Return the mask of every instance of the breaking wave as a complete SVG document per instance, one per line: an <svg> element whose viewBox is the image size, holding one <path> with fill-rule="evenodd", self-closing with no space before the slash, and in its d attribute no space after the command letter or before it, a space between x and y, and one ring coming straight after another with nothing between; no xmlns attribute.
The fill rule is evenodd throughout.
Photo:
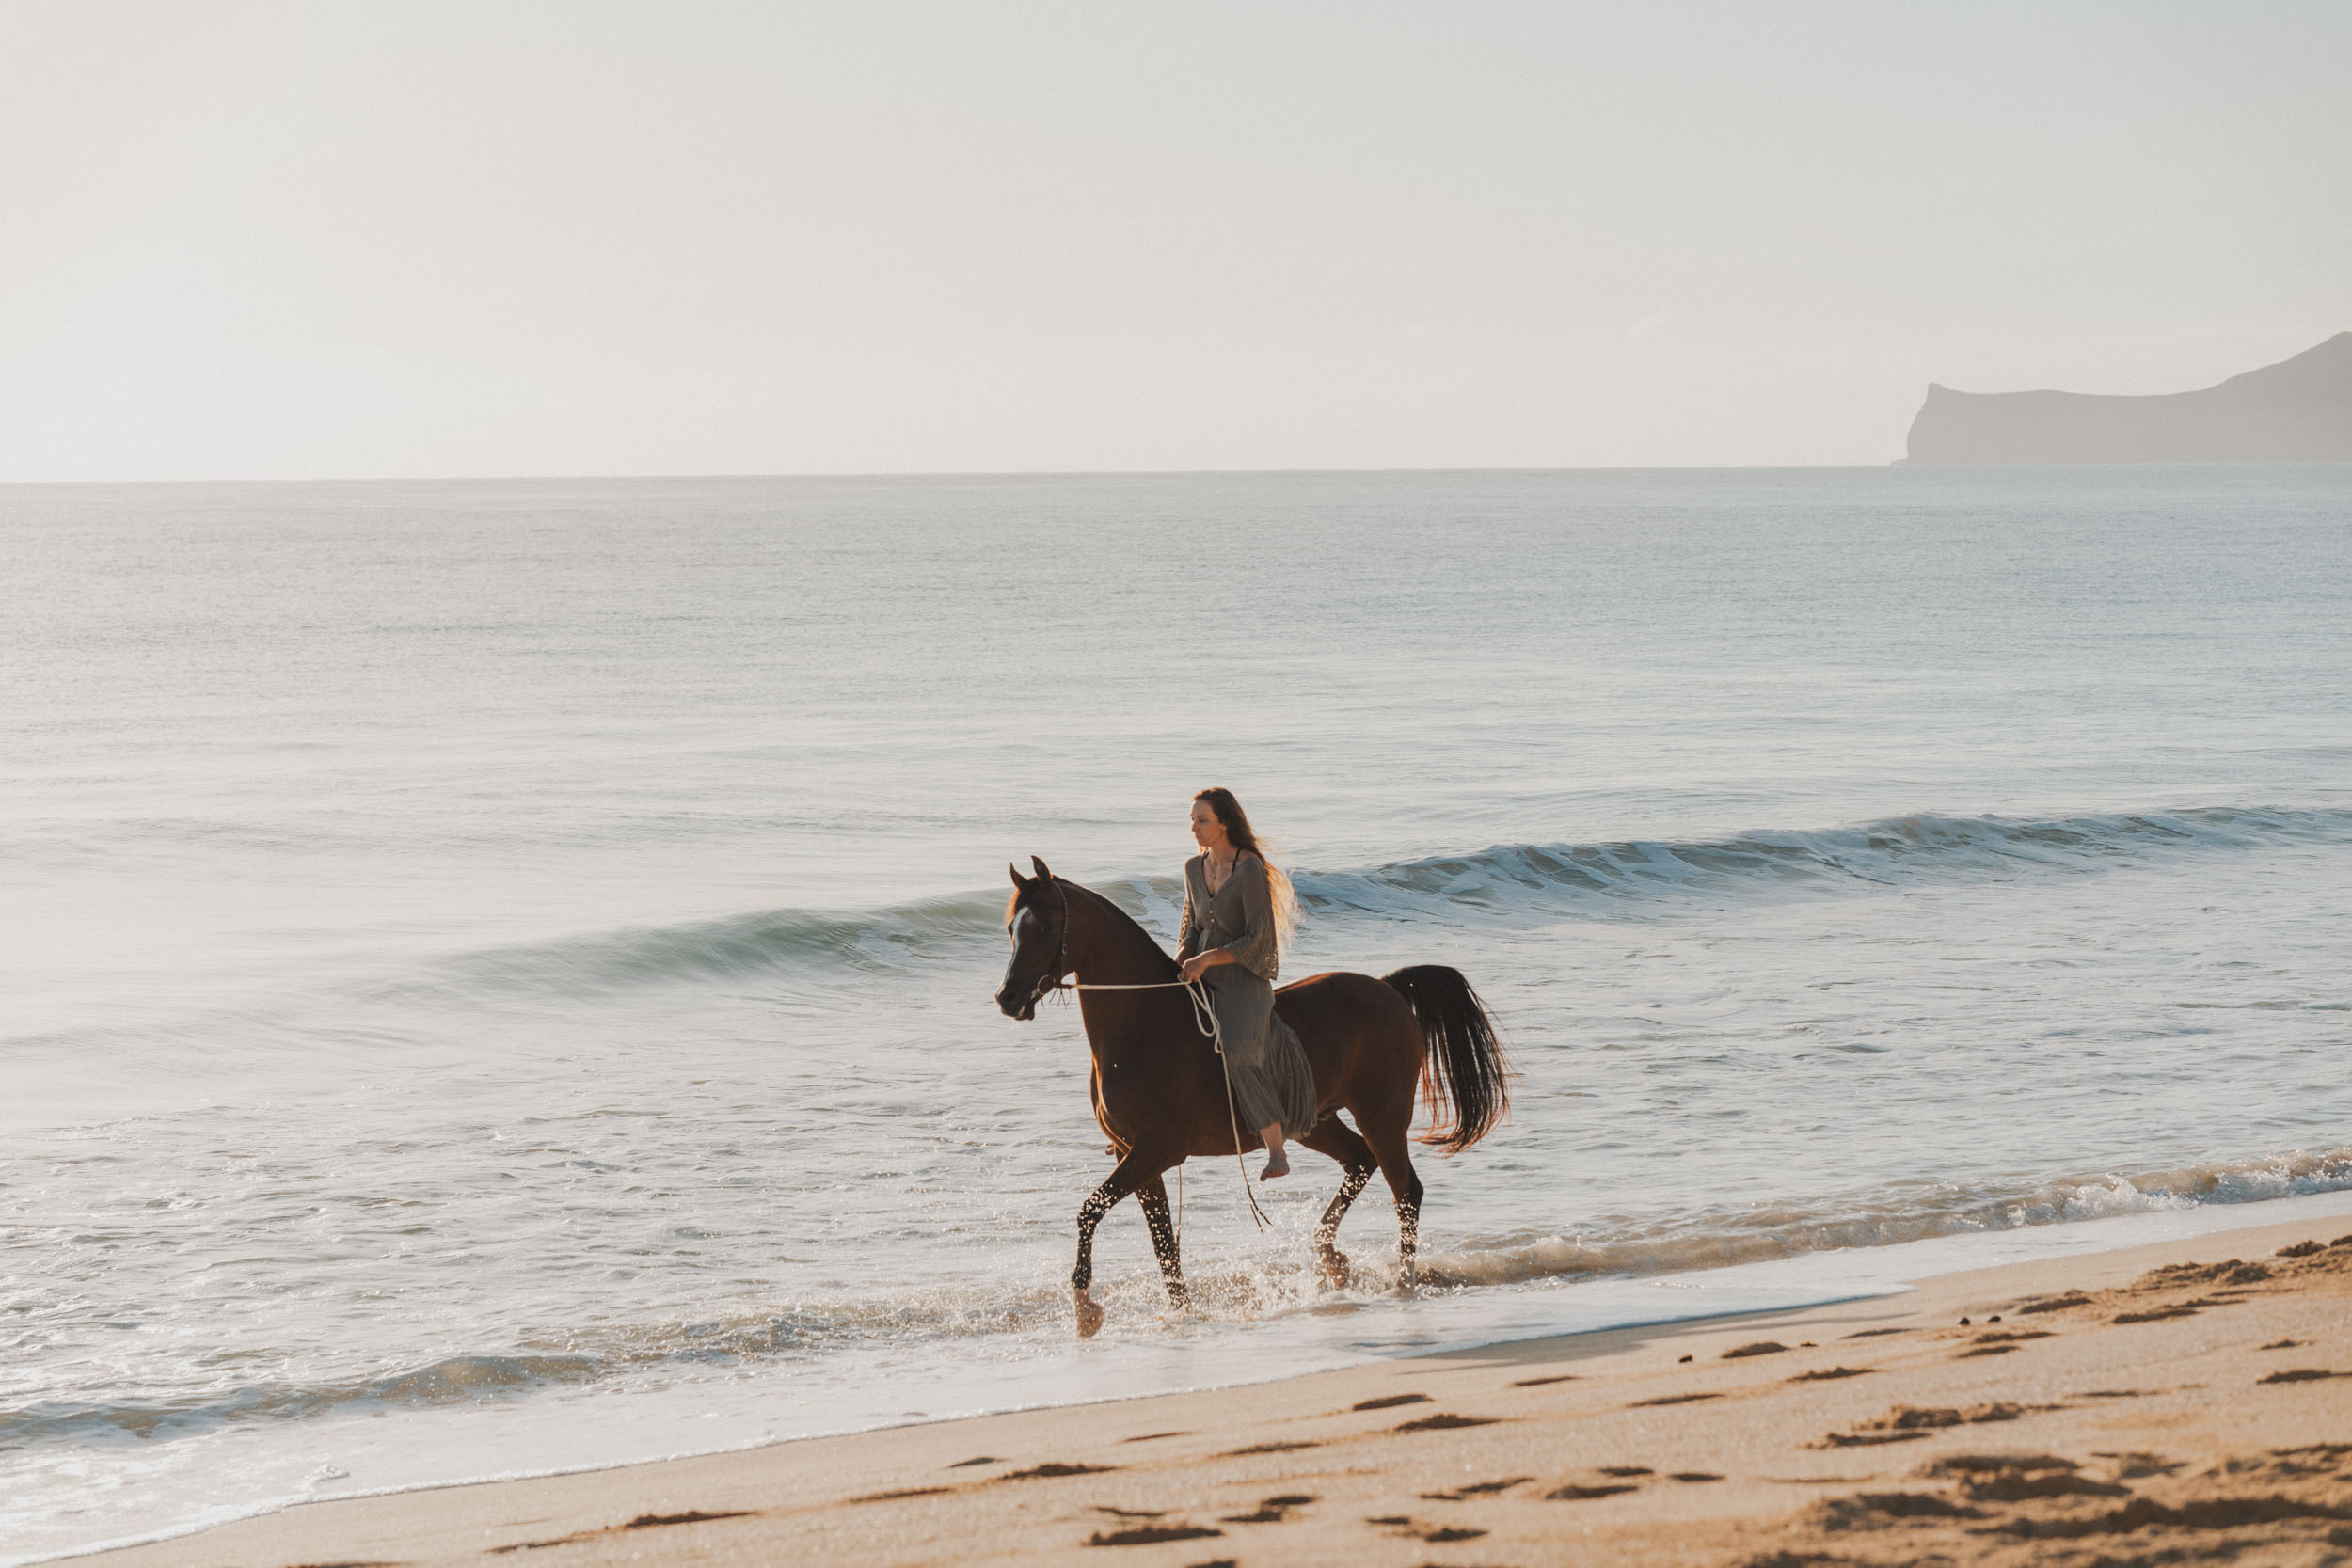
<svg viewBox="0 0 2352 1568"><path fill-rule="evenodd" d="M1756 832L1713 840L1495 847L1474 854L1431 857L1353 872L1301 874L1301 900L1314 910L1383 915L1482 913L1503 918L1580 911L1602 914L1685 901L1891 889L1916 882L2092 872L2203 853L2241 852L2352 839L2352 811L2209 808L2169 813L2090 815L2043 819L1915 815L1820 832Z"/></svg>
<svg viewBox="0 0 2352 1568"><path fill-rule="evenodd" d="M1819 832L1760 831L1715 839L1497 846L1470 853L1425 857L1359 869L1295 872L1301 905L1317 919L1483 921L1533 925L1571 918L1637 918L1721 902L1826 896L1963 880L2087 874L2189 857L2352 842L2352 810L2215 808L2159 813L2087 815L2040 819L1921 814ZM936 961L975 962L980 945L999 940L1004 894L974 891L875 910L772 909L689 923L602 932L453 956L400 990L536 990L578 993L784 972L845 979ZM1148 925L1172 932L1179 891L1173 879L1132 877L1090 884Z"/></svg>

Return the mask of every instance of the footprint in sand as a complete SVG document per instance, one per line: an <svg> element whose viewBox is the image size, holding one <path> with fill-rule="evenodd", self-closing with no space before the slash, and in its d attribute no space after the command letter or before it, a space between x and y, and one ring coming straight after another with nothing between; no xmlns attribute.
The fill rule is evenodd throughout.
<svg viewBox="0 0 2352 1568"><path fill-rule="evenodd" d="M1497 1423L1498 1418L1470 1417L1446 1413L1442 1413L1401 1423L1392 1430L1397 1433L1454 1430Z"/></svg>
<svg viewBox="0 0 2352 1568"><path fill-rule="evenodd" d="M1366 1523L1393 1528L1399 1535L1435 1544L1447 1544L1477 1539L1490 1533L1486 1529L1475 1528L1437 1526L1419 1522L1406 1515L1371 1517Z"/></svg>
<svg viewBox="0 0 2352 1568"><path fill-rule="evenodd" d="M1408 1393L1364 1400L1352 1406L1351 1411L1357 1413L1379 1410L1423 1402L1430 1402L1432 1397L1422 1393Z"/></svg>
<svg viewBox="0 0 2352 1568"><path fill-rule="evenodd" d="M1575 1374L1555 1374L1515 1381L1511 1386L1515 1387L1532 1387L1580 1380Z"/></svg>
<svg viewBox="0 0 2352 1568"><path fill-rule="evenodd" d="M626 1522L601 1529L578 1531L564 1537L518 1543L489 1548L488 1555L504 1555L585 1542L620 1532L672 1526L686 1525L753 1516L754 1511L723 1511L710 1512L691 1510L673 1514L641 1514Z"/></svg>
<svg viewBox="0 0 2352 1568"><path fill-rule="evenodd" d="M1451 1492L1435 1492L1421 1495L1426 1500L1462 1501L1497 1494L1524 1483L1534 1478L1522 1476L1467 1484Z"/></svg>
<svg viewBox="0 0 2352 1568"><path fill-rule="evenodd" d="M1815 1448L1845 1448L1911 1441L1925 1437L1933 1431L1967 1424L1997 1423L2014 1420L2025 1415L2066 1409L2062 1404L2024 1405L1996 1402L1966 1408L1896 1406L1887 1415L1865 1423L1853 1433L1828 1433Z"/></svg>
<svg viewBox="0 0 2352 1568"><path fill-rule="evenodd" d="M1170 1542L1222 1537L1223 1530L1203 1527L1152 1525L1093 1534L1084 1544L1097 1547L1153 1544Z"/></svg>
<svg viewBox="0 0 2352 1568"><path fill-rule="evenodd" d="M1223 1517L1219 1522L1229 1524L1287 1523L1292 1512L1318 1500L1313 1495L1282 1495L1263 1499L1256 1511L1249 1513Z"/></svg>
<svg viewBox="0 0 2352 1568"><path fill-rule="evenodd" d="M2091 1304L2093 1297L2078 1290L2070 1290L2058 1294L2029 1299L2013 1307L2010 1310L2018 1315L2030 1315L2068 1309Z"/></svg>
<svg viewBox="0 0 2352 1568"><path fill-rule="evenodd" d="M2126 1312L2116 1315L2111 1321L2115 1325L2169 1321L2197 1315L2201 1304L2183 1303L2140 1312Z"/></svg>
<svg viewBox="0 0 2352 1568"><path fill-rule="evenodd" d="M1566 1484L1545 1493L1547 1500L1590 1500L1635 1492L1639 1487L1629 1481L1591 1485Z"/></svg>

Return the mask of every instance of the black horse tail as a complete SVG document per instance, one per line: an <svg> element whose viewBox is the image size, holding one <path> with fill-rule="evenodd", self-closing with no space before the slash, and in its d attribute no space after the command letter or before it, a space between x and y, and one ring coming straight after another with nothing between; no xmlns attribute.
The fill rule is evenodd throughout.
<svg viewBox="0 0 2352 1568"><path fill-rule="evenodd" d="M1480 1141L1508 1113L1510 1067L1489 1013L1464 975L1447 965L1416 965L1391 973L1382 979L1405 997L1421 1026L1426 1048L1422 1088L1436 1126L1419 1140L1450 1155L1463 1151Z"/></svg>

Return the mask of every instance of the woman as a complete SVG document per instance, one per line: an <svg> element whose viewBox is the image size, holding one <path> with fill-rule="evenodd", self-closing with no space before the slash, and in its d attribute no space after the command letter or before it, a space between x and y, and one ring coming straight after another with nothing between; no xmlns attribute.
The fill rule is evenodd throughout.
<svg viewBox="0 0 2352 1568"><path fill-rule="evenodd" d="M1184 864L1185 901L1180 926L1178 956L1183 978L1206 985L1219 1028L1236 1111L1242 1125L1257 1129L1269 1157L1260 1178L1263 1182L1289 1174L1284 1139L1311 1132L1319 1111L1311 1069L1295 1033L1275 1015L1272 985L1279 969L1279 950L1289 912L1288 880L1267 863L1240 804L1227 788L1212 787L1196 794L1191 808L1191 833L1202 851Z"/></svg>

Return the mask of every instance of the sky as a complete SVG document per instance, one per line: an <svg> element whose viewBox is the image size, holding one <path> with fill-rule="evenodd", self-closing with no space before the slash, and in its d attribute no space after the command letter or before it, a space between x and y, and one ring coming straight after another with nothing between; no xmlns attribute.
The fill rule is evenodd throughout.
<svg viewBox="0 0 2352 1568"><path fill-rule="evenodd" d="M1880 464L1893 458L1930 380L1970 390L2175 391L2280 359L2352 325L2352 7L2339 0L1492 3L856 3L0 0L0 482L538 475Z"/></svg>

